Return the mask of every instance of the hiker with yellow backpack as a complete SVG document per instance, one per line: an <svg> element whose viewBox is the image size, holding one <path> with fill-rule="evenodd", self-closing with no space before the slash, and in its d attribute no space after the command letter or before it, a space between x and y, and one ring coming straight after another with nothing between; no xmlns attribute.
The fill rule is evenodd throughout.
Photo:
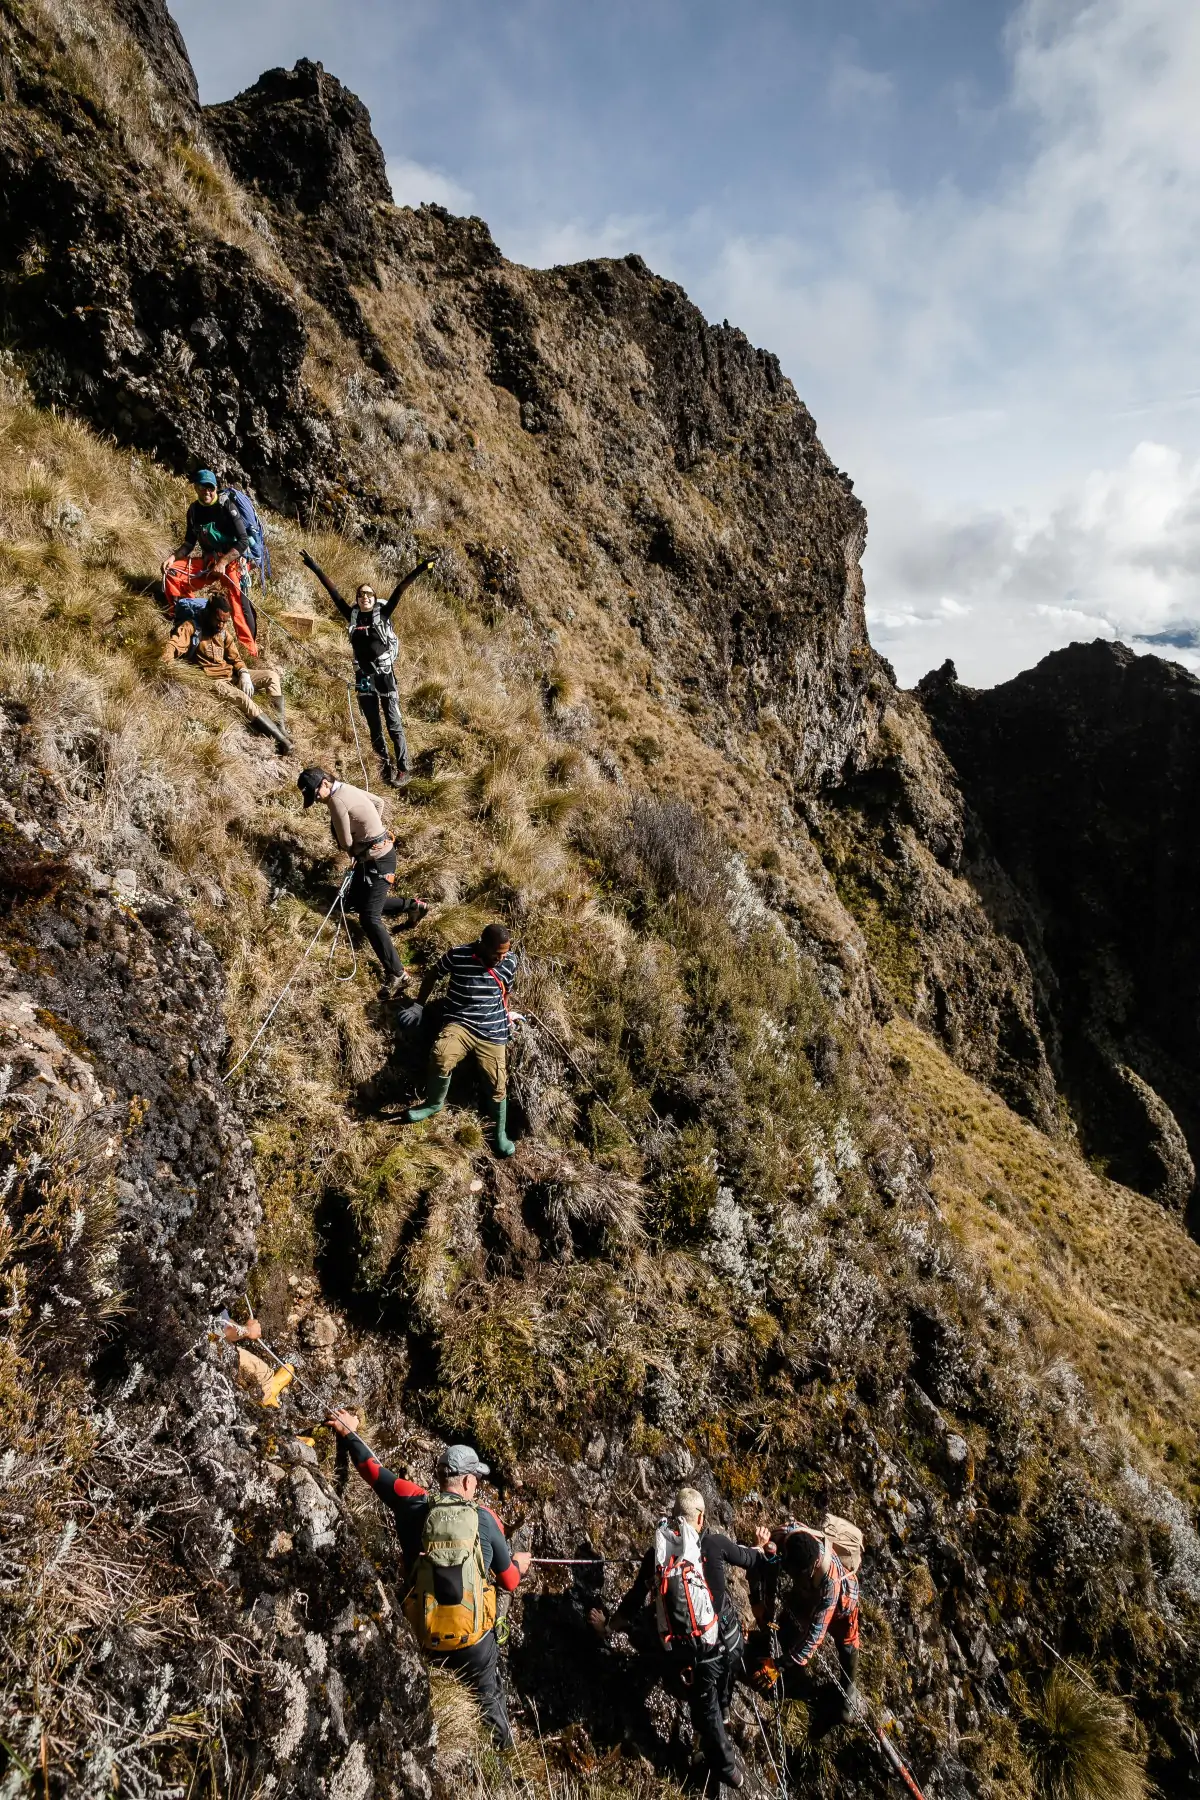
<svg viewBox="0 0 1200 1800"><path fill-rule="evenodd" d="M510 1550L497 1514L476 1497L480 1478L491 1471L468 1445L454 1444L443 1449L436 1467L437 1490L429 1491L384 1468L357 1432L358 1417L347 1409L335 1408L328 1414L328 1424L345 1441L351 1461L393 1515L406 1566L403 1610L422 1650L459 1675L476 1691L482 1713L502 1749L513 1744L499 1669L499 1653L495 1630L498 1586L511 1593L530 1567L530 1553Z"/></svg>
<svg viewBox="0 0 1200 1800"><path fill-rule="evenodd" d="M779 1657L785 1669L807 1669L828 1634L835 1646L841 1673L842 1723L852 1722L857 1712L857 1678L860 1644L860 1600L858 1576L863 1550L863 1533L853 1522L827 1513L821 1531L792 1523L769 1532L768 1547L776 1553L750 1586L756 1619L761 1626L776 1618L779 1575L787 1575L790 1584L778 1616ZM774 1656L765 1656L754 1671L755 1686L769 1693L782 1672Z"/></svg>

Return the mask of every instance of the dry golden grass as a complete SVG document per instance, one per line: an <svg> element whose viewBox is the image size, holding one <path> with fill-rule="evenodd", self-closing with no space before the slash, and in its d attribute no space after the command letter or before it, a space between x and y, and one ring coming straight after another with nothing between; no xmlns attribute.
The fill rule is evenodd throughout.
<svg viewBox="0 0 1200 1800"><path fill-rule="evenodd" d="M1038 1346L1044 1366L1067 1356L1119 1433L1131 1434L1154 1464L1166 1463L1170 1484L1195 1496L1200 1490L1200 1395L1195 1371L1200 1367L1200 1247L1155 1202L1096 1175L1070 1146L1047 1139L954 1065L934 1041L899 1017L886 1030L913 1127L935 1148L932 1190L955 1234L1012 1301Z"/></svg>

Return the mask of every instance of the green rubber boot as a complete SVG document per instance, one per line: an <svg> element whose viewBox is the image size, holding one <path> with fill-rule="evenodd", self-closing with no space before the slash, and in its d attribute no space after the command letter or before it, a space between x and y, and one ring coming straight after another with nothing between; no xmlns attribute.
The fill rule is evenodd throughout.
<svg viewBox="0 0 1200 1800"><path fill-rule="evenodd" d="M495 1145L497 1154L503 1157L510 1157L515 1154L515 1145L506 1133L506 1120L507 1100L504 1098L498 1101L488 1102L488 1115L495 1125Z"/></svg>
<svg viewBox="0 0 1200 1800"><path fill-rule="evenodd" d="M422 1106L410 1108L405 1115L407 1122L414 1123L423 1121L443 1111L450 1086L450 1078L442 1078L432 1077L427 1084L426 1103Z"/></svg>

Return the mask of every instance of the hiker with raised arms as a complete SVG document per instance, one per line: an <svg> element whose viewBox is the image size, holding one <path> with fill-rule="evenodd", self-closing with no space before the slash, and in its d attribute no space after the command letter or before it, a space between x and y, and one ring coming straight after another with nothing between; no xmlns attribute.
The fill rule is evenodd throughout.
<svg viewBox="0 0 1200 1800"><path fill-rule="evenodd" d="M821 1531L792 1523L771 1531L767 1540L777 1553L751 1581L756 1618L763 1624L775 1617L780 1575L789 1581L779 1617L779 1644L783 1670L807 1670L827 1635L832 1639L840 1665L841 1721L851 1723L857 1711L857 1677L860 1647L860 1594L858 1576L863 1546L862 1532L851 1522L831 1514L826 1517ZM768 1693L782 1673L773 1657L765 1657L754 1671L755 1684Z"/></svg>
<svg viewBox="0 0 1200 1800"><path fill-rule="evenodd" d="M436 1465L436 1490L430 1491L401 1478L380 1463L357 1432L359 1418L348 1409L332 1409L327 1422L345 1442L352 1463L392 1513L404 1558L403 1610L422 1649L464 1679L476 1691L484 1717L500 1747L510 1748L513 1742L500 1675L498 1646L495 1631L497 1586L512 1593L530 1567L530 1553L510 1550L497 1514L477 1497L479 1479L491 1472L471 1447L456 1443L443 1449Z"/></svg>
<svg viewBox="0 0 1200 1800"><path fill-rule="evenodd" d="M390 622L394 610L406 589L433 566L433 559L425 559L399 581L386 601L380 603L372 585L366 581L357 588L353 605L347 602L307 550L301 552L305 565L316 575L347 624L355 669L355 691L384 780L388 785L405 786L410 778L410 761L394 669L400 646ZM384 734L385 723L396 755L393 763Z"/></svg>
<svg viewBox="0 0 1200 1800"><path fill-rule="evenodd" d="M231 601L222 594L209 599L199 622L199 636L194 648L190 646L191 628L185 645L181 634L173 633L162 656L165 663L182 661L199 670L213 693L237 707L253 728L270 736L284 755L291 752L292 744L287 732L281 673L270 665L259 661L253 668L246 666L232 616ZM261 689L273 703L277 720L273 721L254 703Z"/></svg>
<svg viewBox="0 0 1200 1800"><path fill-rule="evenodd" d="M400 1013L400 1024L410 1030L420 1025L424 1008L440 979L450 978L440 1028L433 1045L428 1066L425 1104L409 1109L405 1117L411 1124L425 1120L443 1111L454 1069L469 1055L488 1083L488 1113L495 1126L495 1145L499 1156L512 1156L516 1148L506 1132L507 1045L512 1034L507 995L519 962L507 926L496 921L486 926L476 942L451 948L425 973L416 1003Z"/></svg>
<svg viewBox="0 0 1200 1800"><path fill-rule="evenodd" d="M346 902L356 910L365 935L385 974L381 997L394 999L405 987L405 971L383 919L386 913L404 912L414 919L426 910L423 900L398 898L394 893L396 858L395 839L384 823L376 799L364 790L343 782L319 766L304 768L297 781L306 809L319 802L329 809L332 836L339 851L351 859L354 871Z"/></svg>
<svg viewBox="0 0 1200 1800"><path fill-rule="evenodd" d="M744 1772L725 1729L736 1683L743 1670L743 1639L740 1621L727 1586L726 1567L765 1573L770 1563L766 1529L761 1529L757 1547L744 1546L725 1534L707 1529L704 1497L698 1490L684 1487L676 1493L670 1514L660 1522L633 1584L615 1611L615 1619L631 1623L653 1606L659 1643L684 1684L692 1722L714 1780L736 1789L744 1785ZM607 1629L607 1614L597 1606L588 1616L598 1633Z"/></svg>

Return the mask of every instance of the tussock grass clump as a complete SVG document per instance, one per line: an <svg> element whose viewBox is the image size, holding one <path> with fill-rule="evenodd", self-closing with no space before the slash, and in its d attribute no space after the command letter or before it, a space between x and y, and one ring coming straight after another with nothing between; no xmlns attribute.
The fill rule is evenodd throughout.
<svg viewBox="0 0 1200 1800"><path fill-rule="evenodd" d="M1041 1800L1143 1800L1149 1789L1142 1760L1129 1745L1129 1724L1122 1705L1111 1697L1101 1696L1063 1669L1057 1668L1050 1675L1040 1696L1028 1706L1022 1731L1023 1744Z"/></svg>

